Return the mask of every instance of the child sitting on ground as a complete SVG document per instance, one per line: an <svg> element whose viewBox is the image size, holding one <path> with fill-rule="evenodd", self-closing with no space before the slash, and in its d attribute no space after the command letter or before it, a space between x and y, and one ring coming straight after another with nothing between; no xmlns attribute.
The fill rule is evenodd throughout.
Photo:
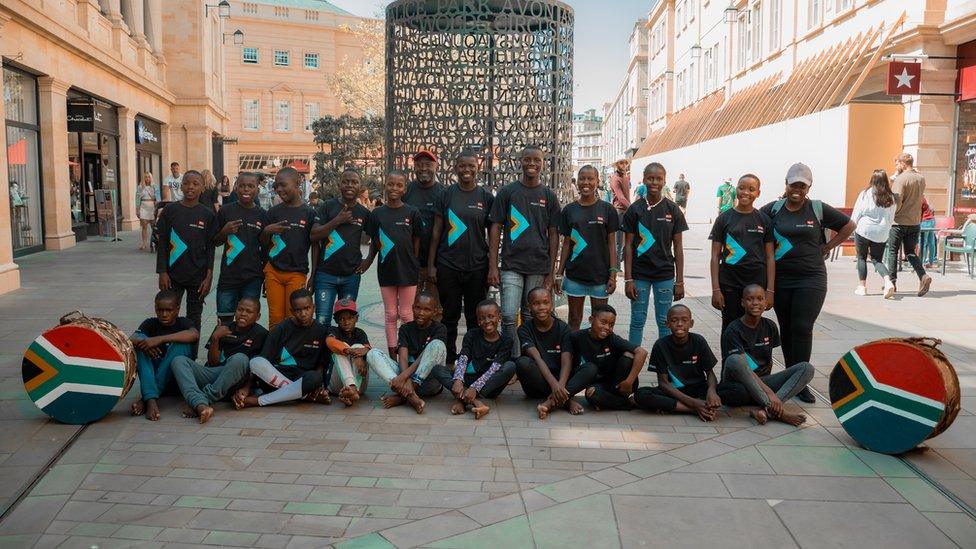
<svg viewBox="0 0 976 549"><path fill-rule="evenodd" d="M181 356L174 359L172 366L174 375L188 407L184 410L183 417L198 417L201 424L206 423L214 413L213 404L225 398L235 387L243 386L249 374L249 360L258 354L263 347L269 331L256 322L260 317L260 304L257 297L243 296L237 302L235 316L230 321L219 324L214 330L206 347L208 351L207 365L202 365L190 358ZM237 390L233 397L234 406L241 409L247 391Z"/></svg>
<svg viewBox="0 0 976 549"><path fill-rule="evenodd" d="M659 338L652 348L649 369L657 371L658 387L642 387L635 392L633 399L637 407L644 410L671 413L696 413L702 421L712 421L726 397L741 389L738 384L718 383L712 368L717 364L717 360L703 336L689 331L695 326L690 309L683 304L671 306L667 314L666 321L670 334Z"/></svg>
<svg viewBox="0 0 976 549"><path fill-rule="evenodd" d="M143 321L130 339L136 351L137 370L141 388L141 400L136 401L131 408L133 415L141 415L145 412L147 420L156 421L161 417L157 400L166 389L173 387L171 365L177 357L191 357L199 338L199 332L186 317L179 316L181 298L179 292L172 290L162 290L156 294L154 303L156 315Z"/></svg>
<svg viewBox="0 0 976 549"><path fill-rule="evenodd" d="M399 327L395 361L383 350L375 348L366 353L366 361L371 370L390 387L392 394L384 395L381 400L385 408L391 408L407 402L420 414L424 412L425 402L421 397L434 396L442 390L438 379L427 379L436 366L445 364L446 356L446 327L441 323L433 320L439 309L435 296L422 291L417 296L412 307L413 319Z"/></svg>
<svg viewBox="0 0 976 549"><path fill-rule="evenodd" d="M775 374L771 374L773 349L781 344L776 322L762 316L765 309L765 289L757 284L752 284L743 289L742 298L743 316L731 322L722 335L721 343L723 359L722 380L738 382L744 389L740 395L726 404L740 406L760 406L749 413L760 424L766 423L769 418L796 426L805 422L805 414L790 412L784 408L784 403L804 390L814 376L814 368L808 361L795 364Z"/></svg>
<svg viewBox="0 0 976 549"><path fill-rule="evenodd" d="M352 406L365 393L368 382L368 373L365 357L371 347L366 333L356 326L358 315L356 303L351 299L341 299L335 303L333 317L337 325L327 338L327 345L332 353L333 368L328 388L332 394L338 396L338 400L347 406Z"/></svg>
<svg viewBox="0 0 976 549"><path fill-rule="evenodd" d="M493 300L487 299L478 304L476 311L478 327L465 333L452 376L448 366L436 366L433 375L456 397L451 409L453 415L463 414L469 405L476 419L480 419L489 412L489 408L480 398L491 399L497 398L515 374L515 364L510 360L513 344L510 338L501 334L498 330L501 318L500 306Z"/></svg>
<svg viewBox="0 0 976 549"><path fill-rule="evenodd" d="M289 300L291 315L278 324L270 333L260 354L250 360L250 371L272 390L259 396L250 395L244 398L242 407L263 406L302 399L325 404L330 404L329 394L322 385L331 363L326 344L328 329L315 320L313 297L309 290L302 288L291 293Z"/></svg>
<svg viewBox="0 0 976 549"><path fill-rule="evenodd" d="M591 386L585 390L586 399L595 410L606 409L627 410L632 408L630 397L637 387L639 371L647 359L647 351L613 333L616 317L616 310L608 304L598 304L592 307L592 312L589 318L590 328L570 333L562 347L562 369L567 369L573 364L587 365L592 364L596 366L597 374Z"/></svg>

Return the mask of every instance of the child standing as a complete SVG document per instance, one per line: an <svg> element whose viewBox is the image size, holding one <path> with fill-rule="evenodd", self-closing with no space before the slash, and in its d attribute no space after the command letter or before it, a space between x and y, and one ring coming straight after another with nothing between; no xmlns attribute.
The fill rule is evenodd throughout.
<svg viewBox="0 0 976 549"><path fill-rule="evenodd" d="M589 403L596 409L611 409L626 410L632 407L630 397L637 387L639 371L647 359L647 351L613 333L616 317L616 310L608 304L593 307L589 329L574 332L567 337L562 350L562 359L563 369L568 368L570 364L593 365L597 369L597 374L591 386L586 389L585 395Z"/></svg>
<svg viewBox="0 0 976 549"><path fill-rule="evenodd" d="M311 231L316 218L314 210L302 200L301 177L295 168L287 167L276 172L274 187L282 202L271 208L268 214L268 223L261 235L261 242L267 251L268 263L264 268L265 282L269 313L269 328L273 330L284 318L291 316L290 297L295 291L306 287L306 277L309 270L309 254L311 243Z"/></svg>
<svg viewBox="0 0 976 549"><path fill-rule="evenodd" d="M157 400L168 387L172 387L172 377L171 366L176 357L190 357L199 339L199 332L188 318L179 316L181 296L174 290L161 290L155 297L154 303L156 315L143 321L130 339L136 351L137 371L140 381L141 399L133 404L131 410L134 415L146 414L146 418L153 422L161 418Z"/></svg>
<svg viewBox="0 0 976 549"><path fill-rule="evenodd" d="M352 406L365 393L368 382L368 373L365 357L371 347L366 333L356 326L358 315L356 303L350 299L343 299L336 302L334 316L337 327L332 329L327 339L327 345L332 353L332 374L329 381L329 389L332 394L338 396L339 401L348 406Z"/></svg>
<svg viewBox="0 0 976 549"><path fill-rule="evenodd" d="M366 229L372 240L372 247L365 264L367 268L378 253L380 257L377 274L384 306L384 316L388 350L391 357L396 356L397 338L397 319L402 324L413 321L412 308L416 294L419 272L418 253L422 228L419 209L404 203L402 199L406 186L406 174L399 170L392 170L387 175L385 185L387 198L386 203L371 212Z"/></svg>
<svg viewBox="0 0 976 549"><path fill-rule="evenodd" d="M663 197L662 190L665 186L666 170L661 164L654 162L646 166L643 173L643 183L647 190L647 195L633 203L624 215L623 228L626 234L624 253L625 277L625 294L632 302L632 311L629 335L630 342L636 346L641 344L649 306L652 295L659 337L670 334L666 325L666 315L673 302L684 298L682 233L689 229L684 217L675 203Z"/></svg>
<svg viewBox="0 0 976 549"><path fill-rule="evenodd" d="M446 327L433 319L438 309L436 299L430 294L423 292L418 295L413 305L413 320L400 326L395 360L379 349L373 349L367 353L366 360L371 370L390 387L392 394L381 397L384 407L391 408L407 402L420 414L424 411L425 403L421 396L433 396L441 391L440 383L435 379L427 379L437 365L444 366L446 357Z"/></svg>
<svg viewBox="0 0 976 549"><path fill-rule="evenodd" d="M206 423L214 413L213 404L223 399L233 388L244 384L249 372L249 361L261 351L268 334L267 330L256 322L260 316L260 303L256 297L246 296L238 300L235 315L232 320L219 324L214 330L207 345L208 354L206 367L185 356L176 357L172 364L173 373L189 409L183 417L198 417L201 424ZM242 407L246 392L237 391L232 398L236 408Z"/></svg>
<svg viewBox="0 0 976 549"><path fill-rule="evenodd" d="M480 419L489 412L489 407L480 400L497 398L515 374L515 364L510 361L512 345L510 338L499 333L500 307L494 300L484 300L476 308L478 327L466 332L462 344L452 376L448 366L436 366L433 374L456 398L451 410L454 415L463 414L467 406L471 406L476 419Z"/></svg>
<svg viewBox="0 0 976 549"><path fill-rule="evenodd" d="M156 271L159 275L159 290L175 290L179 303L185 292L187 317L199 333L204 299L211 289L214 254L213 238L215 230L215 213L198 201L204 185L202 175L194 170L189 170L183 176L181 185L184 198L166 206L161 213L157 225L159 240ZM195 346L192 350L192 357L196 356Z"/></svg>
<svg viewBox="0 0 976 549"><path fill-rule="evenodd" d="M760 181L756 175L746 174L739 178L736 190L737 201L735 206L721 213L713 224L709 238L712 242L710 270L712 287L711 305L722 312L722 327L723 331L731 322L742 315L741 305L743 288L756 282L764 287L767 293L767 308L772 308L775 280L774 237L770 218L764 213L754 208L754 201L760 194Z"/></svg>
<svg viewBox="0 0 976 549"><path fill-rule="evenodd" d="M226 323L233 319L239 300L246 296L252 298L260 305L259 301L264 280L264 258L260 243L260 236L267 223L267 212L255 202L258 192L258 175L245 171L238 176L234 189L238 200L221 207L216 216L216 227L220 228L214 240L214 246L224 246L216 294L217 316L221 323Z"/></svg>
<svg viewBox="0 0 976 549"><path fill-rule="evenodd" d="M567 293L569 308L569 327L577 331L582 323L584 302L589 296L591 307L606 303L616 287L617 263L617 253L615 245L616 233L619 227L619 218L615 209L608 203L598 199L596 192L599 182L599 171L589 164L578 171L577 186L580 196L578 200L567 205L560 214L559 231L563 238L558 275L566 274L561 286L556 284L556 291Z"/></svg>

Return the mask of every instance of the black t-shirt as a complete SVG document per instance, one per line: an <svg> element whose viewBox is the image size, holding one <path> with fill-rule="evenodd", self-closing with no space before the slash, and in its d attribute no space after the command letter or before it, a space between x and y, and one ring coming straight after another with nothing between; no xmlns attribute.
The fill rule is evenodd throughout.
<svg viewBox="0 0 976 549"><path fill-rule="evenodd" d="M550 188L543 184L529 188L518 181L505 186L498 191L489 214L489 222L502 224L501 269L525 275L550 273L551 265L549 255L548 228L558 226L560 207L557 196Z"/></svg>
<svg viewBox="0 0 976 549"><path fill-rule="evenodd" d="M368 337L365 331L357 327L353 329L350 334L345 334L337 327L332 327L329 335L351 346L357 344L369 346L370 345Z"/></svg>
<svg viewBox="0 0 976 549"><path fill-rule="evenodd" d="M352 276L363 260L360 244L369 216L369 211L357 202L351 209L352 218L347 222L335 228L321 244L321 248L317 270L335 276ZM318 223L324 225L336 217L343 209L343 203L338 199L330 199L323 203L318 212Z"/></svg>
<svg viewBox="0 0 976 549"><path fill-rule="evenodd" d="M147 337L155 337L169 335L190 329L194 329L194 325L185 317L178 317L172 325L163 325L157 317L149 317L142 322L136 330Z"/></svg>
<svg viewBox="0 0 976 549"><path fill-rule="evenodd" d="M425 328L420 328L414 320L400 326L398 333L398 348L406 348L408 351L408 361L411 363L416 360L431 341L437 339L445 343L447 336L447 331L445 326L439 322L433 321Z"/></svg>
<svg viewBox="0 0 976 549"><path fill-rule="evenodd" d="M567 335L563 344L563 352L572 353L574 364L594 363L598 368L600 377L612 376L619 360L624 353L633 351L638 347L614 333L603 340L592 339L588 329L582 329Z"/></svg>
<svg viewBox="0 0 976 549"><path fill-rule="evenodd" d="M260 242L260 235L267 222L267 212L259 206L255 205L251 208L244 208L238 202L222 206L216 217L215 233L221 231L227 222L239 220L243 222L236 233L229 234L223 248L220 273L217 288L221 289L237 287L258 278L263 278L264 259Z"/></svg>
<svg viewBox="0 0 976 549"><path fill-rule="evenodd" d="M172 281L185 285L198 283L206 276L206 271L213 268L214 250L212 239L215 233L215 213L200 203L192 207L188 207L179 202L173 202L166 206L160 214L157 224L157 232L159 239L157 250L157 273L168 273Z"/></svg>
<svg viewBox="0 0 976 549"><path fill-rule="evenodd" d="M770 217L761 211L754 209L750 214L743 214L733 208L721 213L714 222L709 239L723 245L722 258L719 268L719 281L721 285L739 288L755 283L763 286L767 285L766 268L765 243L774 241Z"/></svg>
<svg viewBox="0 0 976 549"><path fill-rule="evenodd" d="M721 338L721 347L723 362L729 355L741 353L745 354L752 370L760 377L771 374L773 349L780 345L779 332L775 322L770 319L763 317L755 329L750 328L742 322L741 318L736 319L727 326Z"/></svg>
<svg viewBox="0 0 976 549"><path fill-rule="evenodd" d="M274 268L283 272L293 272L308 273L309 267L309 254L311 243L311 231L316 219L316 215L313 209L305 203L292 207L283 203L272 207L268 213L268 221L270 225L284 220L289 223L289 228L280 234L273 234L268 252L269 261Z"/></svg>
<svg viewBox="0 0 976 549"><path fill-rule="evenodd" d="M213 212L216 212L216 205L218 198L218 193L216 189L204 188L201 192L198 199L200 204L202 204Z"/></svg>
<svg viewBox="0 0 976 549"><path fill-rule="evenodd" d="M688 226L683 215L677 205L669 199L664 198L654 206L650 206L645 198L641 198L632 204L624 214L622 226L624 231L633 235L631 276L636 279L655 281L669 280L675 277L675 268L672 242L674 235L688 230Z"/></svg>
<svg viewBox="0 0 976 549"><path fill-rule="evenodd" d="M559 230L560 234L572 240L573 248L568 259L565 272L566 277L576 282L587 285L606 284L609 278L610 260L610 251L607 237L614 234L619 229L619 218L614 208L606 201L598 200L593 205L585 206L576 201L565 206L560 215Z"/></svg>
<svg viewBox="0 0 976 549"><path fill-rule="evenodd" d="M261 351L261 355L273 364L292 367L304 371L310 371L330 363L331 357L326 345L326 339L329 329L316 321L307 327L302 327L296 324L293 318L287 318L276 326L269 334Z"/></svg>
<svg viewBox="0 0 976 549"><path fill-rule="evenodd" d="M477 186L470 191L463 191L457 183L449 187L441 194L435 214L443 219L443 226L437 252L436 264L460 271L480 270L487 267L487 256L488 248L487 239L488 217L494 198L487 189Z"/></svg>
<svg viewBox="0 0 976 549"><path fill-rule="evenodd" d="M421 265L427 267L428 255L432 233L434 217L437 210L437 205L445 188L441 183L435 182L430 188L423 188L418 181L410 181L402 201L418 209L420 213L421 226L419 254L418 259Z"/></svg>
<svg viewBox="0 0 976 549"><path fill-rule="evenodd" d="M231 329L231 333L219 339L218 343L220 351L220 361L222 362L235 354L242 353L251 358L260 354L263 349L269 333L267 329L259 324L254 324L247 330L243 332L238 332L236 322L230 321L223 324ZM207 350L211 348L210 340L206 345Z"/></svg>
<svg viewBox="0 0 976 549"><path fill-rule="evenodd" d="M379 263L377 267L379 286L410 286L418 284L419 274L419 262L413 251L413 237L420 237L422 224L419 211L415 207L405 204L399 208L391 208L385 205L371 211L367 225L367 231L373 241L379 245Z"/></svg>
<svg viewBox="0 0 976 549"><path fill-rule="evenodd" d="M807 200L798 212L790 212L784 204L774 216L772 210L775 203L768 204L761 209L764 213L772 218L772 224L776 246L775 258L776 262L776 287L787 289L809 287L827 290L827 274L822 250L823 240L823 227L837 232L850 221L849 217L827 204L823 204L823 219L822 226L818 221L811 201Z"/></svg>
<svg viewBox="0 0 976 549"><path fill-rule="evenodd" d="M652 349L649 370L667 373L670 381L675 388L679 388L706 382L707 372L717 364L717 360L703 336L690 332L689 338L684 344L680 345L675 342L672 336L666 336L657 340Z"/></svg>
<svg viewBox="0 0 976 549"><path fill-rule="evenodd" d="M553 325L548 331L542 332L537 329L533 319L523 322L517 332L523 355L528 348L535 348L554 376L558 376L561 370L561 355L566 337L572 333L568 323L555 317Z"/></svg>
<svg viewBox="0 0 976 549"><path fill-rule="evenodd" d="M502 364L510 360L513 343L511 339L503 334L499 333L499 337L496 341L490 342L485 339L483 330L479 327L465 332L459 354L468 357L468 362L465 374L472 375L480 375L487 371L494 362Z"/></svg>

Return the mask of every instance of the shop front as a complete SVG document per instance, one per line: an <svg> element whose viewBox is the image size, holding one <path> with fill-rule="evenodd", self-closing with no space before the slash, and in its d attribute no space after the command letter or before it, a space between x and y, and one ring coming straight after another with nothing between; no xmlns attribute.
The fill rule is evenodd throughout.
<svg viewBox="0 0 976 549"><path fill-rule="evenodd" d="M43 205L40 180L40 137L37 78L33 75L4 65L3 70L3 90L4 94L8 177L10 208L10 221L13 256L17 257L43 249Z"/></svg>
<svg viewBox="0 0 976 549"><path fill-rule="evenodd" d="M69 90L67 108L68 124L68 163L70 178L70 212L73 230L77 241L99 234L98 214L96 206L96 190L114 190L117 217L121 218L119 187L119 137L118 116L116 107L73 90Z"/></svg>

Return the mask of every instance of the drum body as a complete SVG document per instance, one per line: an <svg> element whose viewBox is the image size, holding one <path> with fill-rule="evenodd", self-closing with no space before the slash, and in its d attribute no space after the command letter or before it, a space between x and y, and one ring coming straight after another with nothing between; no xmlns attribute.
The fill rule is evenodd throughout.
<svg viewBox="0 0 976 549"><path fill-rule="evenodd" d="M867 449L888 454L903 453L947 429L960 410L960 389L955 370L946 358L936 347L940 341L914 338L910 339L888 339L871 342L856 347L842 357L832 371L829 380L829 392L833 410L847 433Z"/></svg>
<svg viewBox="0 0 976 549"><path fill-rule="evenodd" d="M29 397L41 410L54 419L66 424L86 424L102 418L124 397L134 382L136 370L136 358L131 344L123 332L107 321L85 317L80 315L62 318L62 324L47 331L34 340L25 352L22 367L24 385Z"/></svg>

